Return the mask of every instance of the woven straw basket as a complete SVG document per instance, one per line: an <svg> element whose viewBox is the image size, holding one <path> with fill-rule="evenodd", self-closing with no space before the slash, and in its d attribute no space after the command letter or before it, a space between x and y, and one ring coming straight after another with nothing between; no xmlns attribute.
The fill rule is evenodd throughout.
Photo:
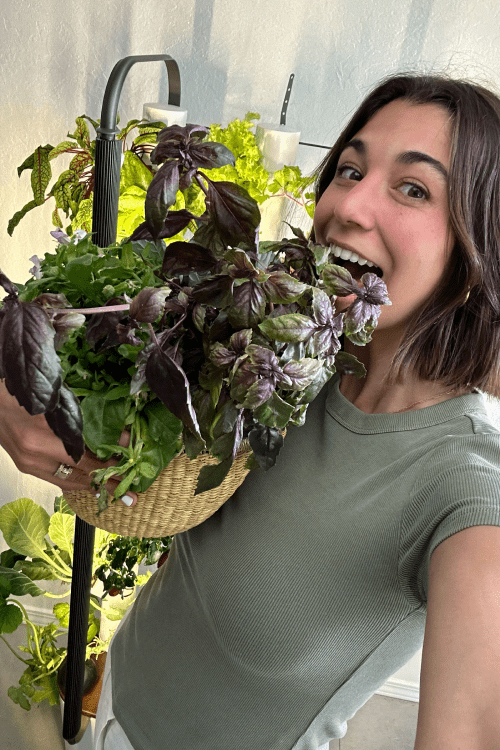
<svg viewBox="0 0 500 750"><path fill-rule="evenodd" d="M96 497L89 491L73 491L64 493L65 499L78 516L91 525L123 536L146 537L160 537L174 534L191 528L201 523L214 513L236 490L243 482L248 472L244 465L251 451L247 443L238 453L230 471L219 487L194 495L200 469L205 465L218 463L216 459L208 454L201 454L196 458L191 460L183 453L173 459L148 489L143 493L138 494L137 504L130 509L118 500L114 501L98 516Z"/></svg>

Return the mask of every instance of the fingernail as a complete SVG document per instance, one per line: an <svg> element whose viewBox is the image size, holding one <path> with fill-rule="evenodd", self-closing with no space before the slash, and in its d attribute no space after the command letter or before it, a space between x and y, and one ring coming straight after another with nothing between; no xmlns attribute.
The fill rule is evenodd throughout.
<svg viewBox="0 0 500 750"><path fill-rule="evenodd" d="M127 506L130 507L132 506L134 502L134 498L128 495L125 495L120 498L123 503Z"/></svg>

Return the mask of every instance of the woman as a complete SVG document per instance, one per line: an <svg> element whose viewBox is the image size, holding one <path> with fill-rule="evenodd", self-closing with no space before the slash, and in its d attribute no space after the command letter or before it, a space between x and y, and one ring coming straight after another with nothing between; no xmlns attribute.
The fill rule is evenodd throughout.
<svg viewBox="0 0 500 750"><path fill-rule="evenodd" d="M431 76L393 76L367 96L319 171L315 240L329 246L357 279L369 261L384 278L393 306L383 308L371 344L354 353L366 363L368 376L338 378L310 406L305 426L289 431L279 461L270 473L253 472L232 499L198 528L177 535L169 560L146 585L110 648L110 664L97 723L101 731L98 746L107 750L312 750L344 735L349 717L423 645L420 709L415 750L500 749L500 435L488 417L484 396L479 391L499 394L500 101L484 88ZM50 480L59 462L73 464L39 421L37 436L25 438L31 459L4 426L21 411L4 395L0 439L21 469ZM43 431L50 442L50 451L38 447ZM89 486L84 471L69 478ZM21 434L35 435L28 417ZM90 456L83 468L87 471L98 465Z"/></svg>

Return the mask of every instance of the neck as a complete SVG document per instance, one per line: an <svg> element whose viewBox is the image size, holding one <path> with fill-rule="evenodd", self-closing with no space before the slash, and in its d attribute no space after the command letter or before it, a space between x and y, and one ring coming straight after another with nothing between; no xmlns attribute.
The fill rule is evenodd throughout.
<svg viewBox="0 0 500 750"><path fill-rule="evenodd" d="M399 340L392 340L385 331L383 337L375 333L369 345L362 348L353 345L350 341L345 341L344 350L354 355L364 364L367 371L366 377L359 379L351 375L343 375L340 386L341 393L358 408L366 413L394 413L433 405L457 395L464 394L464 390L457 390L450 393L450 387L438 381L426 381L408 373L402 382L392 383L389 379L390 365L399 345Z"/></svg>

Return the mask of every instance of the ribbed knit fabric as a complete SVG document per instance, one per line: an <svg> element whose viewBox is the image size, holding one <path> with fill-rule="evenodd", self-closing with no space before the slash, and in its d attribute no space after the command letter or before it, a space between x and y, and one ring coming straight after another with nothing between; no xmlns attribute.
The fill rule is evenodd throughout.
<svg viewBox="0 0 500 750"><path fill-rule="evenodd" d="M429 557L437 545L449 536L471 525L500 525L500 436L487 417L483 395L473 394L404 414L363 414L340 394L336 381L311 404L305 426L289 430L276 466L268 472L253 471L238 492L215 515L196 528L178 535L168 561L147 584L112 647L113 711L136 750L313 750L332 738L344 737L349 717L422 646Z"/></svg>

